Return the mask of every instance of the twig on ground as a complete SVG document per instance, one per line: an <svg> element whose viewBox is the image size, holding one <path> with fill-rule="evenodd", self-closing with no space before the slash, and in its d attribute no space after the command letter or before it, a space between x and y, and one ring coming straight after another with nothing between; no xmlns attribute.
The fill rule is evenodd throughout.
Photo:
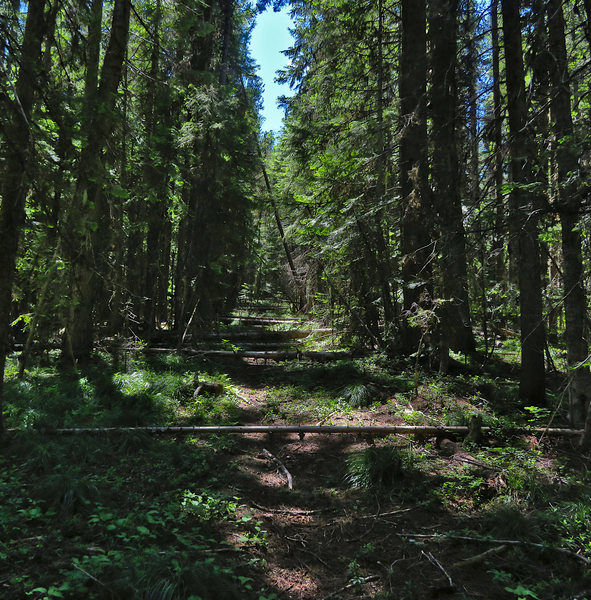
<svg viewBox="0 0 591 600"><path fill-rule="evenodd" d="M415 509L417 507L412 507L404 509L397 509L392 511L381 513L374 514L370 515L363 515L357 516L354 518L361 519L371 519L371 518L375 519L405 513Z"/></svg>
<svg viewBox="0 0 591 600"><path fill-rule="evenodd" d="M262 511L267 512L283 514L300 515L304 515L304 516L316 514L330 509L303 510L296 510L276 508L265 507L256 503L251 501L250 505L255 508Z"/></svg>
<svg viewBox="0 0 591 600"><path fill-rule="evenodd" d="M487 470L494 472L499 472L503 470L500 467L489 465L475 459L464 456L458 455L460 456L452 456L449 461L455 461L473 465L481 468Z"/></svg>
<svg viewBox="0 0 591 600"><path fill-rule="evenodd" d="M1 541L0 540L0 544L5 548L8 548L8 544L12 545L17 544L21 544L25 542L44 539L43 538L46 536L42 535L36 535L38 536L34 536L21 539L10 540L7 544Z"/></svg>
<svg viewBox="0 0 591 600"><path fill-rule="evenodd" d="M376 580L380 579L380 575L373 575L348 584L326 596L321 600L328 600L337 596L342 592L357 586L366 584Z"/></svg>
<svg viewBox="0 0 591 600"><path fill-rule="evenodd" d="M91 579L106 589L112 592L111 588L104 583L102 582L90 573L82 568L74 562L73 561L73 566L78 570Z"/></svg>
<svg viewBox="0 0 591 600"><path fill-rule="evenodd" d="M334 410L336 411L333 411L324 417L314 425L319 426L323 424L329 419L337 413L338 411Z"/></svg>
<svg viewBox="0 0 591 600"><path fill-rule="evenodd" d="M488 558L495 555L500 554L507 550L508 546L505 544L499 546L485 551L477 555L472 556L462 560L458 561L451 566L454 568L463 568L473 566L480 563L484 562Z"/></svg>
<svg viewBox="0 0 591 600"><path fill-rule="evenodd" d="M400 537L411 538L416 538L439 539L443 540L447 539L454 540L470 541L484 543L495 544L518 545L529 546L548 551L552 551L570 556L579 560L591 566L591 560L572 551L564 548L560 548L539 543L520 540L507 540L488 538L484 538L445 534L430 534L396 533L394 534Z"/></svg>
<svg viewBox="0 0 591 600"><path fill-rule="evenodd" d="M236 393L235 392L236 397L240 400L251 406L256 407L256 404L251 400L240 394Z"/></svg>
<svg viewBox="0 0 591 600"><path fill-rule="evenodd" d="M304 546L304 542L300 540L296 540L292 538L287 538L291 540L299 542L302 546L297 546L296 549L302 552L309 554L322 564L327 568L330 569L330 567L326 561L325 561L319 556L313 552L309 550Z"/></svg>
<svg viewBox="0 0 591 600"><path fill-rule="evenodd" d="M264 447L261 452L268 458L273 461L285 476L287 480L289 490L293 490L293 480L292 476L282 462L266 449Z"/></svg>
<svg viewBox="0 0 591 600"><path fill-rule="evenodd" d="M448 581L448 589L453 590L456 588L451 577L447 572L440 562L435 558L431 552L425 552L421 550L421 554L427 558L429 562L438 568L444 575Z"/></svg>

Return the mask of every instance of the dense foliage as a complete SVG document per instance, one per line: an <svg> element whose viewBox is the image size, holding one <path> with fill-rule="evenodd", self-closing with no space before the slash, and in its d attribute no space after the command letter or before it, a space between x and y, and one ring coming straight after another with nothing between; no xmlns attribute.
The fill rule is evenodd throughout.
<svg viewBox="0 0 591 600"><path fill-rule="evenodd" d="M568 360L572 423L582 425L588 404L588 273L589 65L589 27L583 2L548 1L508 2L434 1L335 1L291 2L295 40L282 78L296 87L294 97L285 100L287 111L284 134L271 155L281 211L299 268L294 288L327 319L342 318L352 343L410 354L430 344L442 372L447 369L449 352L474 353L476 332L479 351L491 356L500 336L520 330L522 354L520 396L530 404L545 405L544 371L553 368L546 341L565 343Z"/></svg>
<svg viewBox="0 0 591 600"><path fill-rule="evenodd" d="M3 4L1 63L3 90L0 335L2 363L9 348L8 324L25 347L23 368L32 343L59 343L66 362L89 360L95 340L108 336L151 335L162 328L175 332L177 344L235 306L241 294L254 298L284 295L301 311L314 311L341 328L351 346L411 354L427 348L445 372L451 351L490 355L506 330L520 330L522 353L521 397L530 404L545 405L546 339L563 341L567 351L572 424L583 425L589 402L586 277L589 68L586 58L590 41L586 4L549 1L479 3L468 0L264 2L209 0L186 5L157 0L133 3L35 1ZM259 137L257 114L260 86L246 47L256 11L288 5L295 23L289 65L279 76L296 90L286 105L285 130L278 141Z"/></svg>
<svg viewBox="0 0 591 600"><path fill-rule="evenodd" d="M97 326L101 335L136 332L139 324L150 331L164 324L183 330L194 312L203 320L230 309L239 292L251 245L250 215L255 194L258 82L245 49L254 14L248 4L231 2L199 2L194 5L156 1L135 3L71 2L4 5L5 35L1 66L4 82L3 107L6 131L18 133L19 101L14 83L24 77L24 25L38 4L44 20L37 48L42 56L29 83L31 90L29 144L22 162L20 188L25 200L15 211L16 224L23 223L11 314L44 342L65 328L64 344L76 360L88 356ZM8 170L12 153L21 150L22 140L3 135L2 150ZM7 191L2 195L5 213L11 200Z"/></svg>
<svg viewBox="0 0 591 600"><path fill-rule="evenodd" d="M10 598L306 598L422 598L451 592L468 597L567 599L588 597L591 544L587 447L591 445L589 322L589 184L591 152L591 1L572 0L1 0L0 10L0 596ZM255 423L470 426L468 439L417 438L305 438L151 437L137 426ZM281 134L262 134L258 115L261 87L247 44L257 13L270 8L291 11L294 41L280 79L292 86ZM284 490L274 469L283 463L263 446L269 445L296 472L296 489ZM58 437L58 428L102 427L101 436ZM315 325L311 336L286 314L284 302ZM269 302L269 315L254 314Z"/></svg>

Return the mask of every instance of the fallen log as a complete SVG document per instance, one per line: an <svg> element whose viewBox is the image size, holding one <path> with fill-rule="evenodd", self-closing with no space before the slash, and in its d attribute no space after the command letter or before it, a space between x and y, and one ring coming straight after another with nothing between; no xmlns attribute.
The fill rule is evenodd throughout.
<svg viewBox="0 0 591 600"><path fill-rule="evenodd" d="M266 317L244 316L236 316L230 315L225 317L221 317L218 321L225 323L231 323L235 321L252 325L296 324L295 325L307 323L304 319L291 318L276 318Z"/></svg>
<svg viewBox="0 0 591 600"><path fill-rule="evenodd" d="M249 305L245 305L238 308L235 310L242 311L249 313L252 312L269 312L273 311L276 313L284 313L289 312L289 304L251 304Z"/></svg>
<svg viewBox="0 0 591 600"><path fill-rule="evenodd" d="M286 341L245 341L239 344L240 351L286 351L291 350L295 351L299 347L300 341L298 340L290 340ZM197 346L195 349L199 349Z"/></svg>
<svg viewBox="0 0 591 600"><path fill-rule="evenodd" d="M269 331L265 330L252 330L234 331L230 330L219 332L198 332L193 336L193 340L230 340L275 341L298 339L302 339L315 334L325 334L333 332L328 328L319 328L321 329L301 330Z"/></svg>
<svg viewBox="0 0 591 600"><path fill-rule="evenodd" d="M133 346L135 345L119 346L117 349L121 351L132 351L151 353L174 353L178 352L190 354L217 353L222 353L221 356L239 354L258 352L264 352L269 353L278 352L282 354L288 352L297 355L298 341L292 341L291 343L281 342L245 342L244 346L240 346L235 350L225 350L192 344L191 348L182 346L180 350L176 348L164 346Z"/></svg>
<svg viewBox="0 0 591 600"><path fill-rule="evenodd" d="M248 358L279 361L288 360L295 360L302 357L302 353L295 351L265 351L263 350L259 351L255 350L251 351L245 350L238 351L218 350L187 350L186 352L191 355L202 356L216 356L221 357L228 356L232 356L240 358Z"/></svg>
<svg viewBox="0 0 591 600"><path fill-rule="evenodd" d="M456 562L451 566L454 568L464 568L473 566L482 563L488 559L492 556L500 554L504 552L508 549L508 545L504 544L493 548L489 549L477 555L469 557L465 559Z"/></svg>
<svg viewBox="0 0 591 600"><path fill-rule="evenodd" d="M525 540L513 540L478 537L450 534L446 534L402 533L395 532L394 535L404 538L412 539L416 538L440 540L456 540L487 544L496 544L518 546L527 546L537 548L544 551L550 551L557 552L581 561L588 565L591 565L591 560L573 551L568 549Z"/></svg>
<svg viewBox="0 0 591 600"><path fill-rule="evenodd" d="M289 360L300 360L305 359L320 362L326 362L352 358L352 353L343 351L307 351L303 352L297 351L238 351L212 350L207 351L193 350L189 350L188 353L193 355L216 356L233 356L241 358L247 358L278 361Z"/></svg>
<svg viewBox="0 0 591 600"><path fill-rule="evenodd" d="M182 348L180 352L193 356L230 357L247 358L278 361L289 360L300 360L304 359L321 362L326 362L352 358L353 353L345 351L304 351L304 352L293 350L271 350L267 351L263 350L203 350L192 348ZM173 353L178 351L172 348L131 347L119 347L123 351L133 351L149 353Z"/></svg>
<svg viewBox="0 0 591 600"><path fill-rule="evenodd" d="M280 434L290 433L307 434L353 434L388 435L393 434L404 435L419 434L423 436L436 436L446 434L462 436L468 434L470 428L466 426L436 426L424 425L420 426L398 425L295 425L224 425L222 426L140 426L136 427L72 428L58 428L41 430L45 433L65 435L89 433L93 434L142 431L153 434L178 434L201 435L236 434L251 434L255 433ZM572 437L582 435L585 430L562 428L525 427L513 429L514 434L544 434L548 436L565 436ZM482 427L482 433L490 432L490 427ZM9 429L8 432L14 433L26 430Z"/></svg>

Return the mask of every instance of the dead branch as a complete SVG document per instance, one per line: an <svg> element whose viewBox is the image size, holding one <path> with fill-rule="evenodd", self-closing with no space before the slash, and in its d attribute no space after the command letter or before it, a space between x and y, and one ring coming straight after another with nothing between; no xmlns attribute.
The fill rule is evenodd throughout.
<svg viewBox="0 0 591 600"><path fill-rule="evenodd" d="M87 571L74 562L73 561L73 566L82 573L103 587L110 591L112 591L110 587L104 583Z"/></svg>
<svg viewBox="0 0 591 600"><path fill-rule="evenodd" d="M352 358L352 353L344 351L307 351L303 352L291 350L237 350L197 349L181 348L180 352L190 356L215 357L226 357L249 358L255 359L280 361L287 360L299 360L304 359L312 361L325 362ZM172 348L154 347L144 347L126 346L119 349L123 351L134 351L146 353L174 353L178 351Z"/></svg>
<svg viewBox="0 0 591 600"><path fill-rule="evenodd" d="M330 570L330 567L327 562L323 560L320 556L313 552L309 550L305 547L305 543L301 540L297 540L294 538L288 538L289 540L297 542L302 545L296 547L296 549L302 552L309 554L326 567Z"/></svg>
<svg viewBox="0 0 591 600"><path fill-rule="evenodd" d="M326 596L321 600L328 600L332 598L336 597L342 592L357 586L364 585L373 581L380 579L380 575L373 575L364 578L361 580L350 583L344 586L333 592L327 596Z"/></svg>
<svg viewBox="0 0 591 600"><path fill-rule="evenodd" d="M396 536L407 538L445 539L478 542L482 543L506 545L517 545L533 547L546 551L551 551L563 554L579 560L591 566L591 560L572 551L564 548L560 548L543 544L521 540L508 540L488 538L483 538L446 534L424 534L402 533L395 533Z"/></svg>
<svg viewBox="0 0 591 600"><path fill-rule="evenodd" d="M370 515L362 515L354 517L357 519L376 519L391 516L408 512L413 510L417 507L411 507L404 509L399 509L387 512L374 514Z"/></svg>
<svg viewBox="0 0 591 600"><path fill-rule="evenodd" d="M236 397L245 403L251 406L256 407L256 404L251 400L243 395L236 393L235 392Z"/></svg>
<svg viewBox="0 0 591 600"><path fill-rule="evenodd" d="M450 462L453 461L460 462L472 465L493 472L498 472L502 470L500 467L492 465L488 465L482 462L472 458L459 455L461 456L453 456L450 458Z"/></svg>
<svg viewBox="0 0 591 600"><path fill-rule="evenodd" d="M455 590L456 586L454 584L452 579L440 562L435 558L431 552L425 552L421 549L421 554L427 558L429 562L438 568L444 575L448 581L448 588L450 591Z"/></svg>
<svg viewBox="0 0 591 600"><path fill-rule="evenodd" d="M483 562L490 557L496 555L500 554L506 551L509 545L504 544L497 547L489 549L477 555L472 556L462 560L458 561L451 566L454 568L463 568L473 566L479 564Z"/></svg>
<svg viewBox="0 0 591 600"><path fill-rule="evenodd" d="M312 335L332 333L332 330L327 328L318 328L320 329L298 330L279 330L275 331L263 330L230 331L218 332L197 332L192 339L197 340L221 340L226 339L231 341L236 340L259 340L278 341L298 339L302 339Z"/></svg>
<svg viewBox="0 0 591 600"><path fill-rule="evenodd" d="M223 317L218 320L225 323L230 323L237 321L254 325L292 324L300 325L302 324L306 324L306 320L295 318L273 318L250 316L238 316L231 315Z"/></svg>
<svg viewBox="0 0 591 600"><path fill-rule="evenodd" d="M318 426L322 425L324 423L338 412L339 411L335 410L333 411L324 417L319 421L315 424Z"/></svg>
<svg viewBox="0 0 591 600"><path fill-rule="evenodd" d="M327 509L306 510L273 508L263 506L252 501L249 503L252 507L257 509L263 512L267 512L271 513L291 515L299 515L310 516L321 512L325 512Z"/></svg>
<svg viewBox="0 0 591 600"><path fill-rule="evenodd" d="M285 476L287 480L289 490L293 490L293 481L292 477L290 473L280 460L267 450L268 449L263 448L262 453L268 458L273 461Z"/></svg>

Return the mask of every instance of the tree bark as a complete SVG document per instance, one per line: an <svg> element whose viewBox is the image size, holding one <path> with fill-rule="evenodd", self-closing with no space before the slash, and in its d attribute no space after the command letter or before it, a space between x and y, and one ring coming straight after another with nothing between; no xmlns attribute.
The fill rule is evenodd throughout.
<svg viewBox="0 0 591 600"><path fill-rule="evenodd" d="M72 294L72 311L67 330L67 349L75 360L88 360L93 347L94 335L94 307L97 301L98 280L97 276L109 237L108 208L103 186L105 175L103 152L111 129L119 84L121 78L129 31L130 0L115 0L109 41L101 70L100 83L96 92L96 98L91 115L86 143L81 152L79 163L80 172L76 193L79 204L77 227L84 230L77 240L79 251L74 264L74 278Z"/></svg>
<svg viewBox="0 0 591 600"><path fill-rule="evenodd" d="M441 318L442 346L466 353L474 352L475 346L470 317L467 282L465 238L460 192L457 150L456 117L457 96L456 81L457 27L457 0L432 0L429 27L431 42L432 83L430 93L430 101L432 121L432 142L433 148L432 167L434 194L433 202L439 218L439 228L441 235L442 273L442 286L444 305Z"/></svg>
<svg viewBox="0 0 591 600"><path fill-rule="evenodd" d="M340 434L409 435L417 434L423 436L432 437L439 436L445 433L459 436L469 434L470 430L469 426L448 426L370 425L249 425L245 426L237 425L224 425L220 426L160 426L118 427L88 428L64 428L48 429L44 433L48 435L68 435L91 434L97 435L120 432L132 432L143 431L154 435L163 434L213 435L224 434L281 433L316 434ZM532 428L515 428L514 433L541 435L549 437L576 437L581 435L581 430L558 428L530 427ZM481 432L486 433L490 432L490 427L482 427Z"/></svg>
<svg viewBox="0 0 591 600"><path fill-rule="evenodd" d="M583 0L586 14L587 18L583 20L583 24L586 38L590 49L591 49L591 0Z"/></svg>
<svg viewBox="0 0 591 600"><path fill-rule="evenodd" d="M516 0L502 0L502 8L510 136L509 147L511 158L511 175L513 187L511 194L512 215L519 228L518 248L521 340L521 356L520 397L532 405L545 406L545 367L544 362L545 334L542 313L541 274L538 238L538 215L536 209L536 192L530 187L536 183L532 168L536 153L528 126L528 118L525 91L520 14L520 2Z"/></svg>
<svg viewBox="0 0 591 600"><path fill-rule="evenodd" d="M493 0L491 7L491 28L493 87L493 109L492 136L494 157L493 161L494 167L495 221L495 230L493 242L492 255L495 267L494 272L494 278L496 282L504 282L506 271L504 256L505 252L505 246L506 228L504 224L505 210L502 187L504 179L503 166L503 150L502 146L503 138L503 112L501 90L500 67L499 29L498 20L499 0Z"/></svg>
<svg viewBox="0 0 591 600"><path fill-rule="evenodd" d="M578 427L582 426L586 418L591 420L588 408L591 398L591 379L588 366L584 364L588 357L588 334L586 322L587 301L583 283L583 270L580 233L578 229L581 198L578 157L573 146L573 125L571 109L571 97L565 39L565 24L560 0L548 0L547 9L550 57L550 76L552 88L552 113L555 137L555 157L558 173L558 205L561 222L562 248L564 267L563 279L566 328L567 361L569 369L569 388L571 425ZM586 435L582 443L590 445L591 439ZM591 425L585 429L591 433Z"/></svg>
<svg viewBox="0 0 591 600"><path fill-rule="evenodd" d="M376 104L376 147L377 155L375 200L378 206L382 205L386 191L387 155L385 144L384 102L384 88L385 82L383 48L384 40L384 11L383 0L378 0L378 25L375 58L372 51L372 61L375 65L377 73ZM376 251L377 274L381 294L384 318L384 328L387 332L394 319L394 305L390 288L391 270L388 248L388 237L384 235L382 226L383 222L383 212L380 208L376 215L374 236Z"/></svg>
<svg viewBox="0 0 591 600"><path fill-rule="evenodd" d="M429 195L427 161L426 80L427 67L426 52L426 9L424 0L401 0L402 31L399 85L400 109L402 124L399 151L401 206L401 241L403 293L403 317L411 315L432 296L432 276L431 259L433 250L429 212ZM406 353L416 351L421 335L421 330L411 327L406 318L401 324L401 346Z"/></svg>
<svg viewBox="0 0 591 600"><path fill-rule="evenodd" d="M146 207L148 229L146 239L146 265L143 289L144 304L142 314L149 334L161 320L157 315L161 310L162 289L167 289L166 283L162 282L165 260L165 254L168 250L167 233L169 226L167 211L168 207L167 192L172 149L169 127L166 123L170 116L168 87L162 83L156 86L150 83L146 92L146 105L145 114L147 146L143 165L146 188L145 194L149 201ZM154 32L154 42L150 59L150 75L153 81L161 82L160 45L161 2L157 0L152 25Z"/></svg>
<svg viewBox="0 0 591 600"><path fill-rule="evenodd" d="M41 60L41 47L46 25L44 18L45 0L30 0L28 4L26 25L23 39L19 73L15 84L15 100L4 99L11 109L5 133L5 154L2 168L0 168L0 192L1 196L0 213L0 434L4 431L3 414L3 384L7 353L12 301L12 289L15 273L20 229L25 219L25 204L28 187L28 167L31 157L30 139L31 135L30 123L33 106L36 100L38 68Z"/></svg>

